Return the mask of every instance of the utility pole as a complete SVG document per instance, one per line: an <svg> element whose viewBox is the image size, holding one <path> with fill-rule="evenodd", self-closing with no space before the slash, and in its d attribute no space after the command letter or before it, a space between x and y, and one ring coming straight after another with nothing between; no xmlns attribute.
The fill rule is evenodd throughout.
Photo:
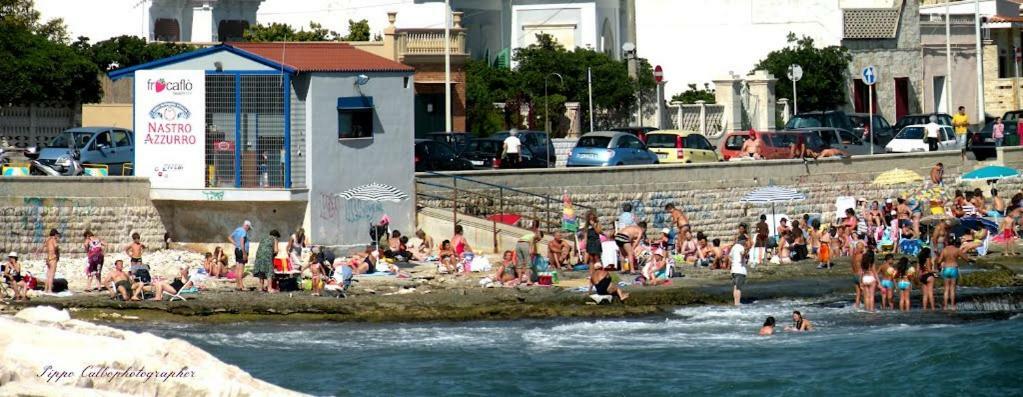
<svg viewBox="0 0 1023 397"><path fill-rule="evenodd" d="M952 105L952 56L950 38L950 8L949 3L953 0L946 0L945 7L945 24L946 46L946 72L945 81L946 113L951 113ZM941 109L934 109L937 111Z"/></svg>
<svg viewBox="0 0 1023 397"><path fill-rule="evenodd" d="M977 71L977 99L978 103L977 107L978 117L976 122L980 125L984 125L986 121L985 116L984 81L983 60L980 13L980 7L979 0L975 0L975 36Z"/></svg>
<svg viewBox="0 0 1023 397"><path fill-rule="evenodd" d="M588 90L589 102L589 119L590 125L589 132L594 132L594 106L593 102L592 81L592 71L589 66L587 69Z"/></svg>
<svg viewBox="0 0 1023 397"><path fill-rule="evenodd" d="M444 52L445 74L445 131L448 132L452 131L451 96L451 82L450 45L450 22L451 15L450 0L445 0L444 15Z"/></svg>

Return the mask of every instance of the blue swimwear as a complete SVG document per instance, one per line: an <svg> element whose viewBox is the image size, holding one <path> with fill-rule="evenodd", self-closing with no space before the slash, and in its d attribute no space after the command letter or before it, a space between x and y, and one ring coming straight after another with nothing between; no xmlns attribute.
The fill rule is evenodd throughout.
<svg viewBox="0 0 1023 397"><path fill-rule="evenodd" d="M885 279L886 280L881 280L880 284L882 289L893 289L894 285L893 280L889 280Z"/></svg>
<svg viewBox="0 0 1023 397"><path fill-rule="evenodd" d="M948 279L958 279L959 275L959 272L958 267L947 267L942 270L941 275L943 278Z"/></svg>
<svg viewBox="0 0 1023 397"><path fill-rule="evenodd" d="M897 285L899 290L906 290L910 288L911 287L911 283L908 281L899 281Z"/></svg>

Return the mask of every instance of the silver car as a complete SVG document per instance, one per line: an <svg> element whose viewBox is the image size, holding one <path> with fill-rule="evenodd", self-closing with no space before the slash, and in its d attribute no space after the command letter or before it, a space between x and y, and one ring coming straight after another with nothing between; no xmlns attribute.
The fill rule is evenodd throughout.
<svg viewBox="0 0 1023 397"><path fill-rule="evenodd" d="M818 128L803 128L794 130L818 135L825 146L841 150L851 155L871 155L870 143L853 133L845 129L825 127ZM874 154L882 154L886 152L884 146L878 145L874 145Z"/></svg>

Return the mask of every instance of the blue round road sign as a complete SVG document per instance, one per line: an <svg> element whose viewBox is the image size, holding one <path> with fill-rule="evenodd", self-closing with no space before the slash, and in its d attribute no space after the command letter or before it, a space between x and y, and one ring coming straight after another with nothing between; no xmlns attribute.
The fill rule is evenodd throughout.
<svg viewBox="0 0 1023 397"><path fill-rule="evenodd" d="M874 66L871 65L864 68L861 73L862 81L867 85L874 85L877 80L877 72Z"/></svg>

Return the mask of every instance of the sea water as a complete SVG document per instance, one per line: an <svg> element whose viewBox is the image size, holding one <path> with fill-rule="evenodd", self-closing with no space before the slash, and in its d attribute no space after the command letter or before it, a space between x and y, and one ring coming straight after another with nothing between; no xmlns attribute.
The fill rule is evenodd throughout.
<svg viewBox="0 0 1023 397"><path fill-rule="evenodd" d="M395 395L404 396L472 395L485 396L554 395L600 396L613 395L657 396L702 395L957 395L1000 396L1023 395L1023 315L998 313L887 312L868 313L851 309L848 304L820 304L808 301L786 300L749 304L739 308L712 306L680 308L667 315L640 319L489 321L455 323L377 324L253 322L219 325L149 324L128 327L187 340L229 363L239 366L256 377L287 388L316 395L363 396ZM784 332L781 327L791 324L791 311L800 309L817 330L807 333ZM768 315L779 320L778 334L769 338L755 335Z"/></svg>

